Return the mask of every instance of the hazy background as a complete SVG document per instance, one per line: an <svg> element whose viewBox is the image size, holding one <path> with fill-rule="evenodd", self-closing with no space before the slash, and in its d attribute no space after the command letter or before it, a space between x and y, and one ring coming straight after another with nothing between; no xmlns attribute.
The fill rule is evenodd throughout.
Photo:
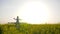
<svg viewBox="0 0 60 34"><path fill-rule="evenodd" d="M47 21L47 22L51 23L54 22L52 23L56 22L60 22L60 0L0 0L0 23L5 23L13 21L12 22L16 21L12 19L15 17L15 19L18 14L20 17L19 12L22 12L18 9L22 9L20 8L27 2L37 2L35 1L39 2L42 2L43 3L48 7L49 11L48 12L50 13L47 13L51 15L50 16Z"/></svg>

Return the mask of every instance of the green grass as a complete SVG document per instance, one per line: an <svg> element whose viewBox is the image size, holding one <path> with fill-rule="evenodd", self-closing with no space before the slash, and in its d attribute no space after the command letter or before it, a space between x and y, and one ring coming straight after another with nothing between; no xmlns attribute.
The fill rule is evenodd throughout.
<svg viewBox="0 0 60 34"><path fill-rule="evenodd" d="M15 25L16 24L5 24L1 25L0 23L0 34L60 34L60 24L32 24L34 25L30 24L26 24L22 23L21 22L20 27L18 30Z"/></svg>

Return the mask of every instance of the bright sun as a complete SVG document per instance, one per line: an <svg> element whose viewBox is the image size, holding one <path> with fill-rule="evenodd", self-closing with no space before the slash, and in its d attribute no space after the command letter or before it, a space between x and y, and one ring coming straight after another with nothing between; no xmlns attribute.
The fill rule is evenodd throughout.
<svg viewBox="0 0 60 34"><path fill-rule="evenodd" d="M26 4L25 2L23 6L19 8L18 14L22 20L23 21L34 24L37 24L46 22L48 19L48 10L47 6L43 3L39 2L26 2Z"/></svg>

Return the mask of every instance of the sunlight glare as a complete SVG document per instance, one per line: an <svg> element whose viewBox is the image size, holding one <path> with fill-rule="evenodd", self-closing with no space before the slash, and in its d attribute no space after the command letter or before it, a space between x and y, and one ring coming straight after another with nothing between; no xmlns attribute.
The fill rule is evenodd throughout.
<svg viewBox="0 0 60 34"><path fill-rule="evenodd" d="M18 14L23 21L34 24L41 23L43 23L47 21L48 19L48 8L44 3L38 2L28 2L24 3L24 5L20 8L19 9Z"/></svg>

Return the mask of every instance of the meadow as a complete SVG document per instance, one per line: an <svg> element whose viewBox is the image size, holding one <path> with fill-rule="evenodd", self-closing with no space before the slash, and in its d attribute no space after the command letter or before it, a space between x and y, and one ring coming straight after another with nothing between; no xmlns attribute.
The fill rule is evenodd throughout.
<svg viewBox="0 0 60 34"><path fill-rule="evenodd" d="M0 24L0 34L60 34L60 24L33 24L21 23L19 25L19 29L16 28L16 25L11 23L12 24Z"/></svg>

